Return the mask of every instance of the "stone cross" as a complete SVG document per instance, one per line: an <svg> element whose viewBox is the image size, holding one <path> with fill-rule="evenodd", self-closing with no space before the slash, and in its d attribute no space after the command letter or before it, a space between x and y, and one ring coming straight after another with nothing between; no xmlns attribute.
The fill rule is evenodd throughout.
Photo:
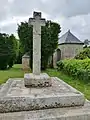
<svg viewBox="0 0 90 120"><path fill-rule="evenodd" d="M29 23L27 24L32 25L33 25L33 74L38 75L40 75L41 71L41 26L45 26L45 19L42 19L41 16L41 12L34 12L33 14L33 18L29 18Z"/></svg>

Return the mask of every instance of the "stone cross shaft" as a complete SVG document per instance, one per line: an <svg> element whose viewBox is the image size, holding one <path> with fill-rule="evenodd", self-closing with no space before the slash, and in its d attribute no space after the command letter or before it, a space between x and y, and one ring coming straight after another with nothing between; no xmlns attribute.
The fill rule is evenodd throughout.
<svg viewBox="0 0 90 120"><path fill-rule="evenodd" d="M29 25L33 25L33 74L38 75L40 75L41 71L41 26L45 26L45 19L42 19L41 16L41 12L34 12L33 14L33 18L29 18Z"/></svg>

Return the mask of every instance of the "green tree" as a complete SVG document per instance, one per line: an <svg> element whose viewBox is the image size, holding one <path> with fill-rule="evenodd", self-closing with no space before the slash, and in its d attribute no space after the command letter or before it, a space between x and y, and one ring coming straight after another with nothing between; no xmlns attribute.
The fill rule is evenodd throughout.
<svg viewBox="0 0 90 120"><path fill-rule="evenodd" d="M11 34L8 39L8 44L10 55L8 64L10 68L12 67L15 62L18 55L19 49L18 42L14 35L12 34Z"/></svg>
<svg viewBox="0 0 90 120"><path fill-rule="evenodd" d="M18 34L20 41L19 45L20 43L20 49L19 54L20 52L19 56L20 58L18 59L21 59L23 54L28 53L30 56L30 65L32 69L32 53L33 55L32 46L33 48L32 44L33 45L32 41L33 42L32 38L33 40L32 35L33 37L32 29L33 31L32 26L28 26L28 23L26 22L21 22L20 26L19 24L18 27Z"/></svg>
<svg viewBox="0 0 90 120"><path fill-rule="evenodd" d="M22 58L23 52L22 51L22 47L19 40L18 41L18 55L15 63L18 64L22 64Z"/></svg>
<svg viewBox="0 0 90 120"><path fill-rule="evenodd" d="M57 48L58 42L58 36L60 32L60 28L61 29L59 24L54 22L48 21L47 20L45 27L42 27L41 32L41 61L42 59L41 64L42 69L46 69L48 63L49 57L53 54L55 49ZM33 31L32 33L33 29L32 26L28 26L28 23L26 22L21 22L20 26L19 24L18 27L18 35L20 39L20 41L22 48L22 52L23 54L27 52L29 53L30 57L31 64L29 65L32 65L32 60L33 48L32 50L33 46L32 48L33 42Z"/></svg>
<svg viewBox="0 0 90 120"><path fill-rule="evenodd" d="M18 52L17 46L17 42L14 36L14 35L9 36L8 34L4 34L0 33L0 69L5 70L3 69L7 69L7 66L12 67L12 64L13 66L15 59L16 61L16 57Z"/></svg>
<svg viewBox="0 0 90 120"><path fill-rule="evenodd" d="M7 44L8 38L9 36L6 34L1 34L0 32L0 69L2 69L2 70L7 68L8 63L9 59L9 48Z"/></svg>

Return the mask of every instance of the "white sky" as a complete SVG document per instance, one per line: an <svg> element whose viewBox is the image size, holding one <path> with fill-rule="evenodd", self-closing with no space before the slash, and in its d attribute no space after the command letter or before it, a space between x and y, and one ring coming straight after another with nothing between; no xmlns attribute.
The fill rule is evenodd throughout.
<svg viewBox="0 0 90 120"><path fill-rule="evenodd" d="M90 41L90 0L0 0L0 32L5 32L9 34L14 33L17 37L17 24L21 22L28 21L28 18L32 16L32 14L33 10L37 11L41 11L43 13L43 17L50 20L58 22L61 25L62 31L60 34L61 35L66 32L67 32L68 29L70 29L72 33L78 37L81 40L89 39Z"/></svg>

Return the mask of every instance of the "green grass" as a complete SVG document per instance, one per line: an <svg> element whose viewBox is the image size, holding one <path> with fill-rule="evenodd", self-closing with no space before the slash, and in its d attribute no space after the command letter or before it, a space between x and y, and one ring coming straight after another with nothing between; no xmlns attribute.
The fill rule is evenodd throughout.
<svg viewBox="0 0 90 120"><path fill-rule="evenodd" d="M21 65L14 65L13 68L12 68L8 70L0 71L0 84L1 84L5 82L10 78L19 78L24 76L24 73L22 69L21 70Z"/></svg>
<svg viewBox="0 0 90 120"><path fill-rule="evenodd" d="M55 69L48 69L45 71L43 71L49 74L51 76L57 77L63 80L67 83L69 84L83 93L84 93L85 97L90 100L90 83L87 84L80 80L72 78L73 77L68 76L63 73L58 71ZM9 70L0 71L0 84L4 83L5 82L10 78L23 78L24 74L23 69L22 71L21 65L14 65L13 68L12 68Z"/></svg>
<svg viewBox="0 0 90 120"><path fill-rule="evenodd" d="M55 76L61 79L67 83L75 88L83 93L84 93L85 97L89 100L90 100L90 83L87 84L80 80L76 79L74 79L74 78L64 74L64 73L61 72L54 69L47 69L46 71L50 76L55 77Z"/></svg>

